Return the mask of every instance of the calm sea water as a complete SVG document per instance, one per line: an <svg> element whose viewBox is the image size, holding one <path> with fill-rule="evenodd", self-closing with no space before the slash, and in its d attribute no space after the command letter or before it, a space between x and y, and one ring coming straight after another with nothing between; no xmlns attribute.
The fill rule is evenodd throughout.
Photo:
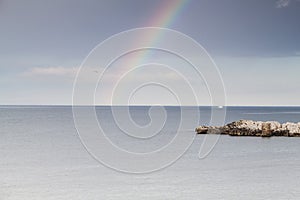
<svg viewBox="0 0 300 200"><path fill-rule="evenodd" d="M232 200L239 199L300 199L300 138L293 138L275 137L268 139L249 137L239 137L221 136L217 144L211 153L205 159L199 160L197 155L204 136L198 135L188 151L176 163L165 169L153 173L137 175L127 174L115 171L101 165L89 155L79 140L74 124L71 107L60 106L26 107L1 106L0 111L0 199L119 199L198 199L227 199ZM156 149L164 145L166 141L172 139L179 122L181 109L177 107L167 107L166 111L168 115L166 125L159 134L152 138L150 143L145 140L138 140L123 134L114 123L110 107L96 107L97 116L109 138L117 145L127 150L145 152ZM226 122L242 119L287 121L296 122L300 121L300 107L228 107L227 112ZM130 112L135 122L142 126L148 124L151 120L148 114L149 107L131 107ZM210 108L200 107L201 119L200 124L208 124L210 117ZM189 112L200 108L192 107L184 107L185 111ZM194 127L185 130L187 134L193 134ZM160 114L154 112L153 117Z"/></svg>

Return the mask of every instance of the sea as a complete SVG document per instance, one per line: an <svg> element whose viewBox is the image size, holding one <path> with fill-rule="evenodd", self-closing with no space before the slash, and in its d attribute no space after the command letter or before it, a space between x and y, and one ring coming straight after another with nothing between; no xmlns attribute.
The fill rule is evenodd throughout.
<svg viewBox="0 0 300 200"><path fill-rule="evenodd" d="M220 136L210 152L203 158L199 158L200 147L207 138L216 136L202 135L196 135L194 131L196 124L181 129L180 133L187 137L193 135L194 139L183 155L167 166L148 173L130 173L107 166L96 158L83 141L75 123L71 106L0 106L0 200L55 199L71 199L140 200L144 199L155 200L181 199L200 200L253 200L300 199L300 138L280 137L269 138ZM152 152L165 146L168 141L172 141L178 132L182 118L184 112L185 121L193 121L195 110L200 113L198 125L210 125L212 116L210 107L180 107L172 106L164 107L164 111L147 106L117 107L119 124L115 122L112 106L98 106L94 108L99 125L113 145L130 152L143 153ZM245 119L266 121L293 122L300 122L300 107L226 107L225 124L236 120ZM143 135L143 131L140 138L129 135L120 128L123 119L127 124L128 120L127 109L132 120L136 125L144 131L146 126L158 118L164 123L160 130L154 135ZM85 131L90 132L94 131L95 127L86 120Z"/></svg>

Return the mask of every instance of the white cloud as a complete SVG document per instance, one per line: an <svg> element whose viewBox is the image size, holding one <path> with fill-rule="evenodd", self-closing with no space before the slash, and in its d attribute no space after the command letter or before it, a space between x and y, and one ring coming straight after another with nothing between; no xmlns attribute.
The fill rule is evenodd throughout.
<svg viewBox="0 0 300 200"><path fill-rule="evenodd" d="M73 68L61 67L36 67L32 68L23 73L24 76L64 76L73 77L75 76L78 69L79 68L71 67Z"/></svg>
<svg viewBox="0 0 300 200"><path fill-rule="evenodd" d="M276 3L276 7L279 8L284 8L289 6L291 1L292 0L278 0Z"/></svg>

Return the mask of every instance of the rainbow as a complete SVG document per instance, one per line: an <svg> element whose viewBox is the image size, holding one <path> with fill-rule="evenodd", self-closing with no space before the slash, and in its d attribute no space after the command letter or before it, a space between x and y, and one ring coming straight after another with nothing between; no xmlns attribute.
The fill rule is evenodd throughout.
<svg viewBox="0 0 300 200"><path fill-rule="evenodd" d="M167 1L163 1L163 3L158 5L159 6L158 8L149 21L145 23L146 27L169 28L175 23L177 19L190 1L191 0L165 0ZM136 52L135 51L135 56L132 58L130 58L123 63L121 69L119 69L116 73L120 75L137 66L141 64L143 64L144 61L151 56L151 51L144 50L146 51ZM158 32L154 34L150 33L142 36L141 37L140 39L144 41L148 41L149 46L155 46L155 44L159 42L163 38L163 34ZM138 37L137 40L139 39Z"/></svg>
<svg viewBox="0 0 300 200"><path fill-rule="evenodd" d="M155 16L146 24L147 26L167 28L173 25L173 24L180 15L190 0L168 0L170 1L165 1L163 5L158 5L161 7L157 10L159 11L153 15Z"/></svg>
<svg viewBox="0 0 300 200"><path fill-rule="evenodd" d="M164 4L159 4L159 9L153 14L153 18L146 23L146 26L149 27L168 28L172 26L176 21L176 20L180 15L190 0L168 0L163 3ZM151 45L155 45L163 36L162 34L158 33L154 35L152 34L144 35L143 38L144 40L146 37L146 41L149 41L149 46ZM133 67L135 66L146 58L149 57L151 52L147 51L146 51L140 55L129 63L129 66Z"/></svg>

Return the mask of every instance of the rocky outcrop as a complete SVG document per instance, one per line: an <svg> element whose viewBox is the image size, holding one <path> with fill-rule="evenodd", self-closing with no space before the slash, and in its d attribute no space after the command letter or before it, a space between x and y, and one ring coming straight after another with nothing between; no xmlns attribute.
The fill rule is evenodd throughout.
<svg viewBox="0 0 300 200"><path fill-rule="evenodd" d="M239 120L220 127L210 126L200 126L195 129L195 131L199 134L223 134L233 136L249 136L266 137L277 136L296 137L300 137L300 122L298 123L293 123L289 122L282 124L276 121L267 121L267 122L247 120Z"/></svg>

